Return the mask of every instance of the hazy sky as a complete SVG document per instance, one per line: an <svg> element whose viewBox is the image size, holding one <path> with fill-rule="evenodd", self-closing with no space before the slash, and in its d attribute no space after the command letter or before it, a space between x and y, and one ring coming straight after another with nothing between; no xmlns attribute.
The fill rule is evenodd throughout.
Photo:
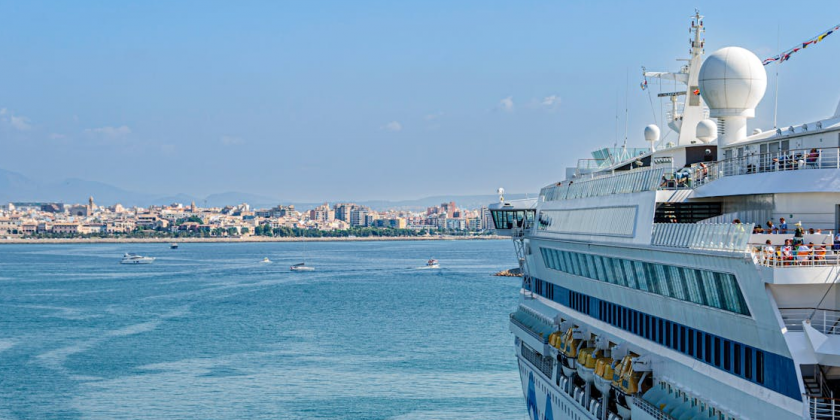
<svg viewBox="0 0 840 420"><path fill-rule="evenodd" d="M171 1L119 2L0 0L0 167L46 181L73 177L105 182L140 192L204 194L229 191L250 192L297 200L356 199L400 199L442 194L489 194L501 185L511 192L537 191L541 186L564 177L564 169L593 150L616 142L616 108L622 120L629 71L629 144L643 147L641 129L659 116L659 101L651 107L647 93L639 89L641 65L653 70L678 70L675 58L688 56L688 22L694 6L682 2L460 1ZM697 3L706 18L707 54L723 46L736 45L755 51L762 59L840 23L840 2L714 1ZM782 127L832 115L840 97L840 32L780 66L779 120ZM769 65L768 92L749 128L772 126L774 69Z"/></svg>

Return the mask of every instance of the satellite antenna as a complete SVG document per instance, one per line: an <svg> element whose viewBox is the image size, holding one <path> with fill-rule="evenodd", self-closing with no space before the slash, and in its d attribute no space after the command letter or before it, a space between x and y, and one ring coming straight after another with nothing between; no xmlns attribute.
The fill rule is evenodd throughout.
<svg viewBox="0 0 840 420"><path fill-rule="evenodd" d="M504 192L505 192L504 188L498 188L497 193L499 196L499 200L500 202L504 202Z"/></svg>

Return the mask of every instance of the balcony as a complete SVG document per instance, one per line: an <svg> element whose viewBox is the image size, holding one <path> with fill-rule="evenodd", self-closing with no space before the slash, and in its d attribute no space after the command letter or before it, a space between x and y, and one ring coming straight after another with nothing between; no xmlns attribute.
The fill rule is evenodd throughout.
<svg viewBox="0 0 840 420"><path fill-rule="evenodd" d="M712 223L655 223L652 234L651 245L666 247L735 252L745 252L754 224Z"/></svg>
<svg viewBox="0 0 840 420"><path fill-rule="evenodd" d="M751 253L757 265L775 268L793 268L816 267L835 267L840 266L840 253L826 247L822 247L806 251L783 251L777 249L773 252L763 250L763 246L756 244L750 244Z"/></svg>
<svg viewBox="0 0 840 420"><path fill-rule="evenodd" d="M831 309L803 308L780 308L780 312L786 329L792 332L802 332L806 323L819 332L828 335L840 335L840 311Z"/></svg>
<svg viewBox="0 0 840 420"><path fill-rule="evenodd" d="M806 396L806 401L808 409L809 418L813 420L840 420L840 400L834 398L830 398L811 396Z"/></svg>

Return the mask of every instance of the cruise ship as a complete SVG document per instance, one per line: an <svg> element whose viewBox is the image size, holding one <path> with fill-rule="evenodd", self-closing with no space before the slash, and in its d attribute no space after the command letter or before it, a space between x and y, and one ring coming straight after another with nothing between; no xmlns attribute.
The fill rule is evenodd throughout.
<svg viewBox="0 0 840 420"><path fill-rule="evenodd" d="M643 134L650 147L634 149L619 147L600 149L568 170L565 180L545 186L536 199L505 201L503 195L489 208L498 233L512 238L523 276L518 305L509 320L527 412L532 420L793 419L840 419L840 369L840 242L835 235L840 229L840 106L831 117L782 128L747 130L747 124L765 93L768 81L763 63L746 48L728 47L705 55L703 17L696 13L691 19L690 55L677 72L644 72L645 78L659 78L677 89L657 94L670 105L665 124L674 134L660 140L661 128L650 124Z"/></svg>

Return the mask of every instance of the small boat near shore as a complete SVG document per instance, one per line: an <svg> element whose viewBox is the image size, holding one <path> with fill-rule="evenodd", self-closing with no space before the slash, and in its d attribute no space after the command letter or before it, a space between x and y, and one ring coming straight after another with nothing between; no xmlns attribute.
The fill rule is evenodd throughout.
<svg viewBox="0 0 840 420"><path fill-rule="evenodd" d="M170 246L171 249L178 249L179 245L176 243L171 243Z"/></svg>
<svg viewBox="0 0 840 420"><path fill-rule="evenodd" d="M306 264L304 263L299 263L291 266L289 270L299 272L310 271L315 271L314 267L304 265Z"/></svg>
<svg viewBox="0 0 840 420"><path fill-rule="evenodd" d="M130 253L126 253L120 263L123 264L150 264L156 261L154 257L141 256L136 254Z"/></svg>
<svg viewBox="0 0 840 420"><path fill-rule="evenodd" d="M433 258L427 261L426 265L421 267L417 267L417 269L438 269L440 268L439 261Z"/></svg>
<svg viewBox="0 0 840 420"><path fill-rule="evenodd" d="M265 258L260 262L265 263L269 263L273 262L267 257L263 257Z"/></svg>

